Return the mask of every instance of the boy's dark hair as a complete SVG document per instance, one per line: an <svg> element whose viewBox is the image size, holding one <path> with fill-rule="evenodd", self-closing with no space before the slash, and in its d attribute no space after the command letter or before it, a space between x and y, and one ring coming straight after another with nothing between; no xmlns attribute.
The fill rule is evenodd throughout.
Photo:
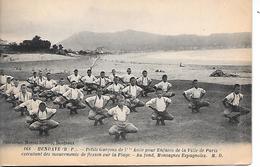
<svg viewBox="0 0 260 167"><path fill-rule="evenodd" d="M44 106L45 106L47 105L43 102L42 101L39 105L39 107Z"/></svg>
<svg viewBox="0 0 260 167"><path fill-rule="evenodd" d="M93 70L89 69L88 68L87 72L91 71L90 72Z"/></svg>
<svg viewBox="0 0 260 167"><path fill-rule="evenodd" d="M100 73L105 73L105 71L101 71Z"/></svg>
<svg viewBox="0 0 260 167"><path fill-rule="evenodd" d="M142 73L147 72L146 70L143 70Z"/></svg>
<svg viewBox="0 0 260 167"><path fill-rule="evenodd" d="M235 84L234 87L234 89L241 86L240 84Z"/></svg>
<svg viewBox="0 0 260 167"><path fill-rule="evenodd" d="M26 86L26 84L21 84L21 87Z"/></svg>
<svg viewBox="0 0 260 167"><path fill-rule="evenodd" d="M135 79L135 77L131 77L130 80L130 81L134 79Z"/></svg>
<svg viewBox="0 0 260 167"><path fill-rule="evenodd" d="M74 72L76 72L77 71L78 73L78 69L75 69Z"/></svg>
<svg viewBox="0 0 260 167"><path fill-rule="evenodd" d="M52 73L49 72L45 75L50 75Z"/></svg>
<svg viewBox="0 0 260 167"><path fill-rule="evenodd" d="M192 83L197 82L199 81L196 79L195 78L192 82Z"/></svg>
<svg viewBox="0 0 260 167"><path fill-rule="evenodd" d="M162 77L163 78L168 77L165 73Z"/></svg>

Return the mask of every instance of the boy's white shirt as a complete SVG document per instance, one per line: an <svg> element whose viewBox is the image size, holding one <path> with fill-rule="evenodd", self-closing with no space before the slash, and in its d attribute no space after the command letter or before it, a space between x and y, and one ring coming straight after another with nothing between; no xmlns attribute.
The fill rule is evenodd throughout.
<svg viewBox="0 0 260 167"><path fill-rule="evenodd" d="M7 82L7 78L10 77L11 77L12 80L14 78L12 76L4 75L0 75L0 84L6 84Z"/></svg>
<svg viewBox="0 0 260 167"><path fill-rule="evenodd" d="M29 82L37 82L38 81L38 77L36 76L37 77L32 76L28 78Z"/></svg>
<svg viewBox="0 0 260 167"><path fill-rule="evenodd" d="M82 100L84 98L84 94L81 92L82 91L76 88L74 90L73 88L69 88L69 90L62 95L66 97L69 99L74 99L74 100L78 99L78 98Z"/></svg>
<svg viewBox="0 0 260 167"><path fill-rule="evenodd" d="M184 92L186 95L191 97L192 98L196 98L194 99L199 98L201 97L201 94L205 94L207 92L205 90L201 88L197 88L197 89L194 87L185 91Z"/></svg>
<svg viewBox="0 0 260 167"><path fill-rule="evenodd" d="M82 76L78 74L76 77L75 74L71 74L73 75L70 75L66 78L68 78L70 82L74 81L78 83L79 81L80 83L80 79L82 78Z"/></svg>
<svg viewBox="0 0 260 167"><path fill-rule="evenodd" d="M38 85L43 86L44 86L44 83L46 79L47 81L46 77L42 76L42 78L38 77L37 82Z"/></svg>
<svg viewBox="0 0 260 167"><path fill-rule="evenodd" d="M107 89L109 91L118 92L123 89L124 89L124 86L118 83L118 84L113 83L113 84L108 86Z"/></svg>
<svg viewBox="0 0 260 167"><path fill-rule="evenodd" d="M130 93L131 96L135 97L139 94L138 93L142 91L142 88L138 87L140 86L134 85L135 86L130 85L126 87L121 91L125 93Z"/></svg>
<svg viewBox="0 0 260 167"><path fill-rule="evenodd" d="M101 78L101 77L97 79L96 78L95 83L103 87L106 86L107 83L111 82L111 80L107 78L103 77L105 78Z"/></svg>
<svg viewBox="0 0 260 167"><path fill-rule="evenodd" d="M141 76L141 78L140 76L137 80L137 83L140 85L147 86L151 81L152 80L148 77Z"/></svg>
<svg viewBox="0 0 260 167"><path fill-rule="evenodd" d="M160 97L162 98L155 97L157 98L154 98L148 101L146 104L147 107L152 106L150 107L155 107L155 109L156 109L160 112L161 112L165 111L166 107L166 103L171 103L172 101L172 100L166 97Z"/></svg>
<svg viewBox="0 0 260 167"><path fill-rule="evenodd" d="M51 89L51 91L58 93L63 94L69 90L69 86L68 85L64 85L60 86L62 85L57 85L57 86Z"/></svg>
<svg viewBox="0 0 260 167"><path fill-rule="evenodd" d="M125 83L129 83L130 82L130 78L135 77L133 78L137 78L132 74L128 75L130 74L124 74L126 75L122 76L122 78Z"/></svg>
<svg viewBox="0 0 260 167"><path fill-rule="evenodd" d="M50 89L54 88L57 84L55 80L51 79L52 80L45 80L43 84L44 87L48 89Z"/></svg>
<svg viewBox="0 0 260 167"><path fill-rule="evenodd" d="M96 107L97 108L102 108L109 99L110 101L110 97L108 96L101 95L101 98L100 98L96 95L97 96L92 96L85 99L85 101L91 104L92 102L92 106Z"/></svg>
<svg viewBox="0 0 260 167"><path fill-rule="evenodd" d="M13 84L13 86L11 86L11 88L7 90L6 89L6 94L11 95L11 92L14 96L15 95L19 93L21 89L20 85L19 84L16 88Z"/></svg>
<svg viewBox="0 0 260 167"><path fill-rule="evenodd" d="M117 106L112 108L108 111L109 116L110 115L112 115L115 121L126 122L127 120L127 115L130 114L130 110L127 106L123 106L122 110L119 106Z"/></svg>
<svg viewBox="0 0 260 167"><path fill-rule="evenodd" d="M44 120L48 118L50 114L51 115L56 113L56 109L46 108L45 112L44 110L43 112L38 110L38 114L37 112L38 117L40 120Z"/></svg>
<svg viewBox="0 0 260 167"><path fill-rule="evenodd" d="M162 81L158 83L154 86L157 88L158 88L162 89L165 93L167 91L169 90L167 89L172 87L172 84L166 81L167 82Z"/></svg>
<svg viewBox="0 0 260 167"><path fill-rule="evenodd" d="M8 90L14 85L11 83L8 84L8 83L5 84L0 87L0 90L2 90L6 92Z"/></svg>
<svg viewBox="0 0 260 167"><path fill-rule="evenodd" d="M227 99L228 102L235 106L239 106L240 100L244 99L243 98L243 94L239 93L240 94L236 94L233 92L231 93L224 98Z"/></svg>
<svg viewBox="0 0 260 167"><path fill-rule="evenodd" d="M116 75L114 76L112 73L111 75L110 73L109 78L111 81L114 81L114 77L119 75L114 74Z"/></svg>
<svg viewBox="0 0 260 167"><path fill-rule="evenodd" d="M85 83L96 83L94 82L98 79L93 75L91 73L91 76L85 75L87 76L82 77L81 80Z"/></svg>
<svg viewBox="0 0 260 167"><path fill-rule="evenodd" d="M24 102L19 105L21 107L25 107L26 105L28 112L29 110L29 114L32 115L32 114L37 113L37 112L39 108L39 104L43 101L39 100L35 100L35 102L33 99L29 99L31 100L28 100Z"/></svg>
<svg viewBox="0 0 260 167"><path fill-rule="evenodd" d="M19 101L24 102L30 100L32 97L32 93L31 93L27 91L26 92L24 95L22 92L20 92L14 96L16 97L14 98L18 98Z"/></svg>

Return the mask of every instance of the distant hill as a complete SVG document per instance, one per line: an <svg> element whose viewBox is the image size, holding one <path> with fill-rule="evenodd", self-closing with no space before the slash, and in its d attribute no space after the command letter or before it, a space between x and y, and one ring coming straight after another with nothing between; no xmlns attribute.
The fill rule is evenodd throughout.
<svg viewBox="0 0 260 167"><path fill-rule="evenodd" d="M107 50L114 51L130 52L139 51L146 51L169 50L185 50L202 49L225 48L246 48L251 47L251 33L247 32L240 33L212 34L208 36L188 35L179 35L173 36L161 35L143 32L131 30L122 31L111 33L97 33L85 31L77 33L62 41L58 44L62 44L65 48L77 50L93 50L99 47L103 47Z"/></svg>

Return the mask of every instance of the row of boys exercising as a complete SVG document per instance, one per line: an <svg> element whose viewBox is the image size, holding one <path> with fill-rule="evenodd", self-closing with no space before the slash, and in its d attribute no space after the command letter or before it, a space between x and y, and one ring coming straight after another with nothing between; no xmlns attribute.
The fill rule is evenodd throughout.
<svg viewBox="0 0 260 167"><path fill-rule="evenodd" d="M127 121L127 115L131 112L137 112L135 108L146 106L153 110L152 119L156 121L156 125L165 125L165 120L173 120L173 116L166 110L173 100L169 99L175 95L171 90L172 84L167 81L167 75L162 75L162 81L151 87L151 80L147 75L147 71L142 71L142 76L137 79L129 73L129 68L126 77L119 77L112 72L113 83L103 84L106 78L103 71L98 79L93 77L90 70L87 71L87 76L83 77L79 76L76 69L73 74L67 77L71 84L70 86L65 84L65 80L61 77L59 84L52 80L49 72L44 78L40 72L38 77L35 73L28 79L29 85L23 84L19 87L19 81L3 74L2 76L6 76L6 83L1 85L2 94L6 99L6 101L13 104L16 112L21 112L21 115L26 115L26 121L29 125L29 129L39 131L40 135L44 134L48 135L49 130L57 127L59 123L51 119L56 114L56 109L47 108L45 103L40 100L38 96L45 98L46 102L50 99L61 108L66 107L70 110L70 114L77 114L77 110L85 108L86 104L90 109L88 118L94 121L94 126L103 125L103 119L112 116L115 123L109 130L109 135L115 135L116 140L120 138L125 139L126 133L137 133L137 128ZM229 122L235 123L239 122L238 117L249 113L249 109L239 105L244 96L240 92L241 86L235 83L233 92L224 98L223 103L225 107L224 116L229 119ZM192 88L183 92L183 95L189 103L189 107L193 113L199 112L200 107L209 106L209 102L203 100L206 91L198 86L198 80L192 80ZM147 94L155 91L157 97L152 99L145 103L139 100L139 96L147 96ZM86 91L89 93L96 92L95 96L86 97L84 105L84 95L81 91ZM108 110L106 106L111 101L117 106ZM38 79L42 79L43 83L41 85ZM28 87L32 90L33 94L28 91ZM13 84L8 88L9 84ZM32 82L33 78L36 81ZM127 83L127 76L129 80Z"/></svg>

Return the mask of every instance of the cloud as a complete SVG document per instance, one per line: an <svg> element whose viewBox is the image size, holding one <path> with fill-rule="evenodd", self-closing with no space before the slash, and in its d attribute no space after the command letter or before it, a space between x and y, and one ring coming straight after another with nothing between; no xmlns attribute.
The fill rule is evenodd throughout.
<svg viewBox="0 0 260 167"><path fill-rule="evenodd" d="M1 6L1 11L0 15L1 21L1 37L10 40L21 40L25 38L30 38L36 34L38 34L55 42L59 41L74 33L81 31L110 32L131 29L155 33L172 35L181 34L195 34L204 35L212 33L235 32L240 32L251 31L251 0L158 0L72 0L0 0Z"/></svg>

